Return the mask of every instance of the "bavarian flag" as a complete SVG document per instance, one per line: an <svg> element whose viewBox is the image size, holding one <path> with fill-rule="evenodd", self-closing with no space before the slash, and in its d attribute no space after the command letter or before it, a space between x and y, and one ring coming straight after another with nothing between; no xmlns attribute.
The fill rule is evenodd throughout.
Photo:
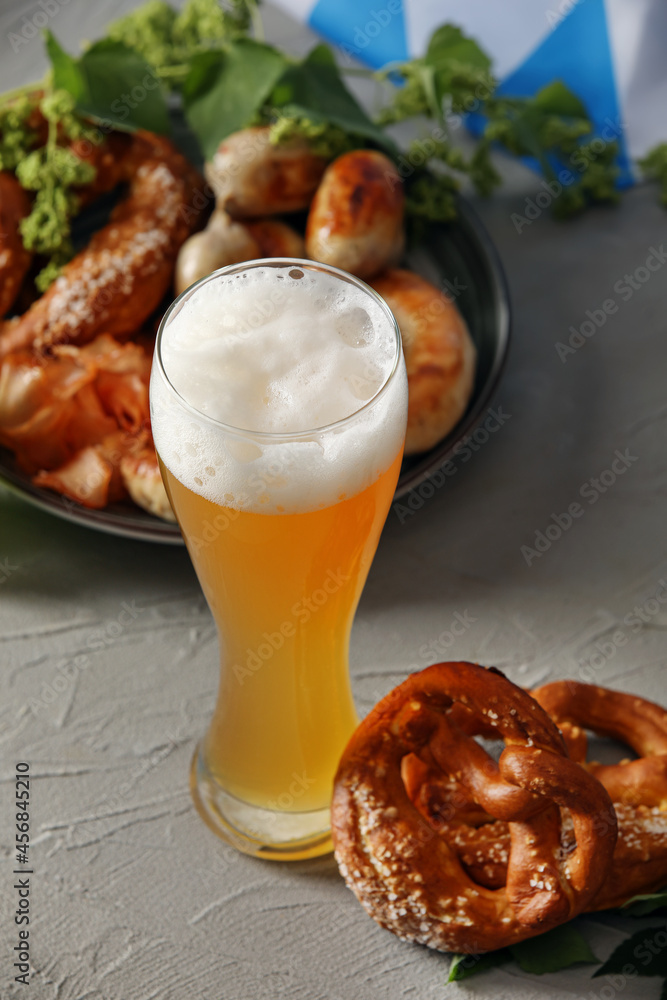
<svg viewBox="0 0 667 1000"><path fill-rule="evenodd" d="M423 55L431 32L443 22L453 23L475 39L493 60L493 71L500 82L499 93L528 97L556 78L562 80L585 104L598 136L618 143L623 183L632 179L632 163L659 142L667 141L667 0L276 0L281 7L325 37L347 57L354 57L374 68Z"/></svg>

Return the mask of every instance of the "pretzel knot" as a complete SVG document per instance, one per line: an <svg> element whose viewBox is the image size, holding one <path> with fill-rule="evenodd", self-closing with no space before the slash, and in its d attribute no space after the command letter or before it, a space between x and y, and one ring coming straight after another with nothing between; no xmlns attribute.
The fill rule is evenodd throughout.
<svg viewBox="0 0 667 1000"><path fill-rule="evenodd" d="M572 681L556 681L534 690L531 694L561 729L571 757L603 784L612 799L618 820L619 832L610 875L587 909L597 910L620 905L635 894L653 891L663 886L667 880L667 711L657 704L635 695ZM624 760L616 764L587 763L587 739L584 729L588 729L600 736L608 736L628 745L639 757L634 760Z"/></svg>
<svg viewBox="0 0 667 1000"><path fill-rule="evenodd" d="M572 759L582 763L607 789L613 801L634 806L638 805L664 807L667 803L667 711L656 704L636 696L574 681L556 681L534 690L532 695L561 729ZM584 727L598 734L612 737L626 744L636 752L639 759L623 761L615 765L586 764L587 742Z"/></svg>
<svg viewBox="0 0 667 1000"><path fill-rule="evenodd" d="M569 758L559 731L537 702L497 671L466 663L440 663L411 676L378 704L356 730L343 755L335 781L332 814L334 844L341 873L373 919L402 938L443 950L473 953L499 948L550 929L581 912L599 889L610 867L617 833L616 819L609 795L597 780ZM467 874L445 832L438 834L413 804L406 788L412 767L437 768L458 792L460 801L480 808L486 816L509 823L510 845L506 885L489 890ZM567 855L561 848L561 807L571 816L577 845ZM474 734L492 735L506 743L497 763L474 738Z"/></svg>

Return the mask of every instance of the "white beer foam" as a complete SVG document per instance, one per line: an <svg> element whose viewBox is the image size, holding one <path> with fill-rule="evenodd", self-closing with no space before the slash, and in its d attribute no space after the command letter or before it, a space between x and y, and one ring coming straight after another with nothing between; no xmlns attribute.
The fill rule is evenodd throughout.
<svg viewBox="0 0 667 1000"><path fill-rule="evenodd" d="M379 392L391 373L395 355L394 326L379 301L360 288L319 270L266 266L220 276L201 285L171 314L162 334L161 355L165 373L180 396L198 413L186 409L169 389L155 363L151 381L152 426L157 449L168 468L187 487L213 502L241 509L275 513L311 510L327 506L368 487L392 462L404 437L407 405L407 382L402 368L368 409L360 409ZM291 441L262 437L266 435L303 435ZM354 419L328 430L326 426L354 415ZM211 421L220 421L229 426L224 429Z"/></svg>

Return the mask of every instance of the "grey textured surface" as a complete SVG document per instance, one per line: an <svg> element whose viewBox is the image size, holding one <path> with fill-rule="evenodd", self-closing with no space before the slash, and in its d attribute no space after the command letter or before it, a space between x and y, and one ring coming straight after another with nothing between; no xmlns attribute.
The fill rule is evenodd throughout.
<svg viewBox="0 0 667 1000"><path fill-rule="evenodd" d="M192 750L211 713L216 685L216 640L212 621L185 552L115 539L61 522L0 491L0 740L2 888L0 895L0 997L31 996L40 1000L283 1000L371 1000L375 998L564 998L609 996L587 967L536 979L512 967L446 988L447 958L401 942L372 924L344 886L331 859L293 865L264 863L238 855L218 842L198 818L188 798L187 775ZM666 240L667 215L655 205L655 190L640 187L626 196L620 208L600 209L564 226L544 214L518 235L510 219L539 188L535 177L515 165L500 161L508 183L502 194L479 208L506 265L515 308L515 331L509 362L494 404L512 416L428 499L416 497L412 513L391 512L357 617L351 651L355 695L362 714L409 671L447 657L496 664L523 685L558 677L583 677L666 701L667 609L663 604L639 626L629 615L652 599L667 576L665 549L666 265L625 301L613 286ZM30 761L32 778L31 988L12 985L13 920L13 773L15 760ZM7 37L38 4L0 3L0 90L37 77L43 69L39 39L13 53ZM52 19L53 30L67 43L99 34L107 20L133 3L71 1ZM577 500L585 513L528 567L520 549ZM554 347L610 297L620 308L564 363ZM599 956L605 957L633 923L606 916L581 922ZM579 495L582 485L611 466L617 448L634 460L594 504ZM268 36L298 52L307 45L307 33L268 10ZM638 1000L659 995L656 980L633 981L623 993ZM472 623L450 644L449 626L458 611Z"/></svg>

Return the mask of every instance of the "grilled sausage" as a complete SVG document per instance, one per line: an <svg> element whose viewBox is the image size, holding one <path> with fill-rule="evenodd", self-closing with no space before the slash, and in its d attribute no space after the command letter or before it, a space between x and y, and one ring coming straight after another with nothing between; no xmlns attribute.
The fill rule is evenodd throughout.
<svg viewBox="0 0 667 1000"><path fill-rule="evenodd" d="M312 202L306 229L306 252L310 258L350 272L365 280L399 261L404 245L404 196L402 182L394 165L383 153L367 150L357 150L342 155L329 166Z"/></svg>

